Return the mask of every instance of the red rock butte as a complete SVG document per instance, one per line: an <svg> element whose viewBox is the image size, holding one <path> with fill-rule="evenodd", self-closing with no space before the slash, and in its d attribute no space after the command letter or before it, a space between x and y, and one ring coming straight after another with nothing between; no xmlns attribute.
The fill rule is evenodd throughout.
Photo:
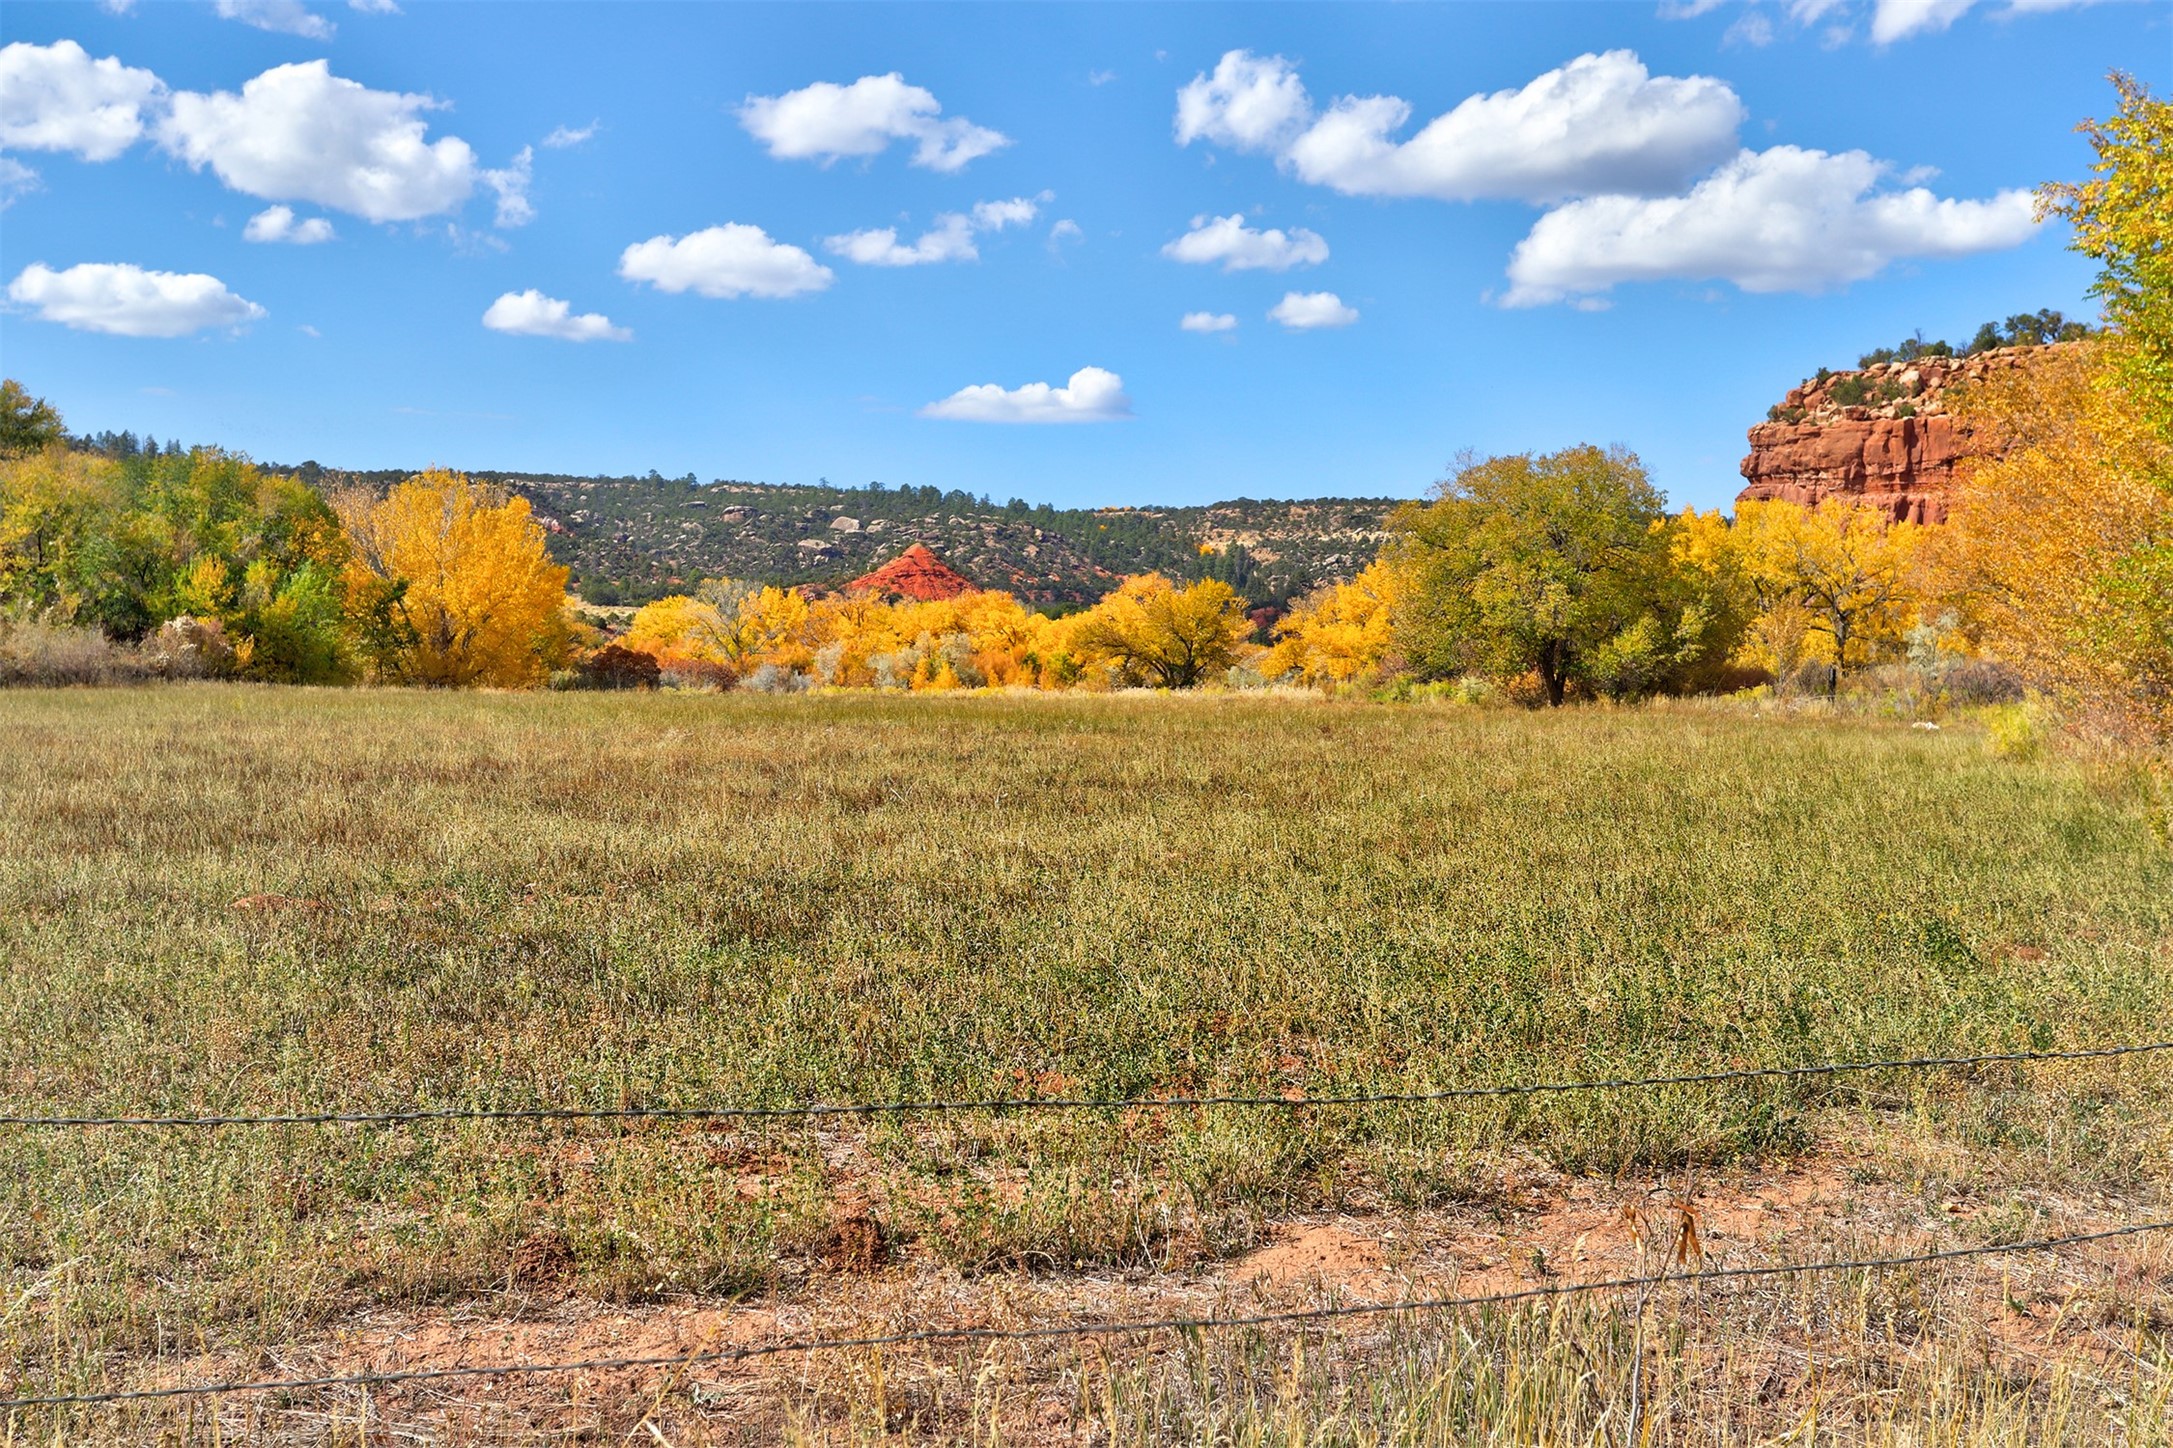
<svg viewBox="0 0 2173 1448"><path fill-rule="evenodd" d="M864 592L925 602L956 597L977 590L971 581L944 563L926 546L917 542L912 544L898 557L849 583L847 592Z"/></svg>
<svg viewBox="0 0 2173 1448"><path fill-rule="evenodd" d="M1828 375L1793 388L1768 420L1749 429L1750 452L1739 468L1748 484L1738 495L1737 502L1780 500L1811 506L1835 496L1878 506L1895 519L1935 524L1945 520L1959 462L1975 454L1969 431L1948 412L1946 391L1957 384L1982 379L2023 365L2043 348L2001 348L1965 357L1929 356Z"/></svg>

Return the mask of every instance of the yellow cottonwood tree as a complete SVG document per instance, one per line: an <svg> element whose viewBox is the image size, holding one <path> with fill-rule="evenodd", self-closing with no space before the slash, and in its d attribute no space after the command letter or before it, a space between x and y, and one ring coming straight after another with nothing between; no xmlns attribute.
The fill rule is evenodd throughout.
<svg viewBox="0 0 2173 1448"><path fill-rule="evenodd" d="M2044 355L2032 366L1973 389L1956 403L1960 415L1996 444L1997 452L1967 464L1955 506L1931 556L1942 593L1982 651L2007 663L2103 732L2119 737L2173 743L2173 446L2160 431L2145 392L2135 387L2111 344L2093 343Z"/></svg>
<svg viewBox="0 0 2173 1448"><path fill-rule="evenodd" d="M1091 609L1069 621L1069 648L1085 661L1111 663L1125 679L1165 688L1190 688L1236 663L1251 629L1241 601L1228 584L1210 578L1180 589L1159 573L1130 577Z"/></svg>
<svg viewBox="0 0 2173 1448"><path fill-rule="evenodd" d="M540 682L565 650L568 631L563 609L568 571L549 560L543 531L524 499L476 485L458 473L431 470L394 486L382 500L348 497L339 506L353 549L346 582L350 609L380 677L422 685L523 687Z"/></svg>
<svg viewBox="0 0 2173 1448"><path fill-rule="evenodd" d="M1276 625L1277 640L1264 659L1260 671L1269 678L1294 677L1307 685L1320 686L1345 683L1377 673L1390 655L1394 641L1395 609L1406 587L1403 575L1394 563L1383 558L1370 565L1349 581L1315 590Z"/></svg>
<svg viewBox="0 0 2173 1448"><path fill-rule="evenodd" d="M1789 656L1832 663L1840 672L1873 661L1883 649L1897 645L1920 610L1918 559L1926 529L1911 522L1895 522L1875 507L1830 500L1813 508L1779 501L1741 503L1732 531L1740 569L1760 608L1750 627L1751 638L1768 653L1778 677Z"/></svg>

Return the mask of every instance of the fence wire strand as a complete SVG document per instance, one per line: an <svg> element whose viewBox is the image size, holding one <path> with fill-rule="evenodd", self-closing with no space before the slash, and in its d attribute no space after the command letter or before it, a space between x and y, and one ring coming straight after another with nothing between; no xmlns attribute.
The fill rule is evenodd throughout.
<svg viewBox="0 0 2173 1448"><path fill-rule="evenodd" d="M1245 1315L1062 1324L1013 1329L970 1327L927 1329L861 1337L788 1339L690 1354L445 1367L277 1380L242 1380L93 1393L44 1395L0 1400L0 1412L215 1395L389 1386L453 1379L716 1366L789 1354L940 1344L1041 1341L1290 1325L1372 1316L1496 1307L1609 1291L1706 1282L1891 1269L1993 1255L2045 1251L2173 1229L2173 1219L2050 1238L1936 1250L1890 1257L1710 1269L1540 1286L1486 1295L1344 1305Z"/></svg>
<svg viewBox="0 0 2173 1448"><path fill-rule="evenodd" d="M1313 1095L1210 1095L1094 1098L1033 1097L758 1106L753 1105L585 1107L445 1107L372 1112L339 1112L238 1115L0 1115L0 1128L207 1128L264 1126L370 1126L472 1121L783 1119L991 1113L1227 1107L1297 1109L1378 1105L1423 1105L1468 1100L1707 1084L1760 1079L1809 1078L1873 1072L2126 1057L2173 1050L2171 1040L2087 1049L1990 1053L1746 1068L1681 1074L1457 1087L1431 1091Z"/></svg>

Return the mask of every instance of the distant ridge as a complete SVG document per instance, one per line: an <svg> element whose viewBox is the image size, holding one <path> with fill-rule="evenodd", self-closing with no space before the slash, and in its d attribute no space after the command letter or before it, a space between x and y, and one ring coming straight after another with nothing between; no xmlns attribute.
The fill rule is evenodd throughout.
<svg viewBox="0 0 2173 1448"><path fill-rule="evenodd" d="M1347 580L1375 559L1400 498L1340 496L1276 502L1242 498L1202 506L1065 508L990 499L930 486L848 487L641 476L575 476L469 468L468 476L526 496L549 535L550 553L573 572L572 586L591 604L637 604L689 589L703 578L729 577L785 586L837 589L877 568L909 542L921 542L974 586L1008 591L1031 606L1061 610L1093 603L1126 575L1157 571L1179 581L1212 577L1231 584L1255 609L1281 610L1321 582ZM327 491L357 486L381 492L413 470L347 470L316 464L265 464Z"/></svg>

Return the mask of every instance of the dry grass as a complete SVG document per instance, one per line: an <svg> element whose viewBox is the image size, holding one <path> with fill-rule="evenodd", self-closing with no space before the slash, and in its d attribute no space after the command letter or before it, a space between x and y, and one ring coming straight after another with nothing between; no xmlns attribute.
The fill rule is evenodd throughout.
<svg viewBox="0 0 2173 1448"><path fill-rule="evenodd" d="M1849 721L1762 720L1713 710L1546 715L1245 700L461 696L183 686L149 691L0 692L0 1096L9 1111L690 1103L1041 1092L1410 1088L1739 1063L2098 1043L2162 1035L2173 1016L2173 866L2142 811L2057 762L1993 759L1980 739ZM1172 1281L1268 1242L1295 1214L1351 1211L1381 1220L1501 1207L1504 1168L1569 1181L1760 1169L1836 1142L1886 1142L1857 1167L1928 1210L1965 1194L1973 1206L1940 1240L2144 1214L2163 1197L2173 1134L2161 1105L2173 1068L2146 1060L1329 1116L1155 1113L876 1124L840 1130L466 1126L189 1134L0 1132L0 1383L25 1389L82 1389L142 1380L153 1358L255 1361L365 1316L552 1299L632 1306L803 1295L928 1273L999 1294L1007 1283L1061 1288L1083 1273ZM1277 1336L1118 1357L1080 1410L1096 1441L1486 1441L1470 1425L1524 1423L1497 1441L1614 1441L1627 1359L1610 1347L1622 1306L1409 1340L1363 1333L1316 1340L1294 1368ZM1908 1441L1917 1404L1988 1426L1951 1442L2035 1441L2074 1384L2115 1366L2097 1358L2015 1380L1942 1338L1872 1395L1833 1394L1865 1441ZM1788 1341L1781 1327L1724 1312L1704 1330L1647 1343L1645 1392L1721 1393L1749 1343ZM1003 1404L1006 1385L1069 1369L981 1363L915 1434L1039 1434ZM862 1433L866 1397L783 1392L764 1399L773 1435ZM2137 1284L2132 1401L2164 1418L2164 1287ZM189 1431L182 1413L24 1420L25 1431L93 1437ZM1751 1442L1753 1420L1702 1437L1686 1407L1655 1442ZM1858 1324L1804 1307L1803 1342L1845 1341ZM1597 1354L1577 1394L1545 1387L1576 1353Z"/></svg>

